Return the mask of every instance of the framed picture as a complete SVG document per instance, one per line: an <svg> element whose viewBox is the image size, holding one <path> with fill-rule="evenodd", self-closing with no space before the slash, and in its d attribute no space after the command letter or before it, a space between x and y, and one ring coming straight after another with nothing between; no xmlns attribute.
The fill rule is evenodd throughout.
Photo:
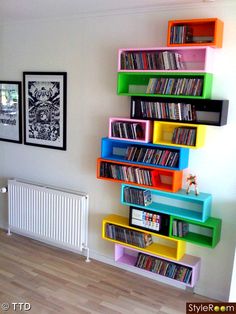
<svg viewBox="0 0 236 314"><path fill-rule="evenodd" d="M67 72L23 72L24 109L24 144L56 149L66 150L66 116Z"/></svg>
<svg viewBox="0 0 236 314"><path fill-rule="evenodd" d="M21 82L17 81L0 81L0 140L5 141L17 143L22 143L22 113L21 108L22 104L21 89Z"/></svg>

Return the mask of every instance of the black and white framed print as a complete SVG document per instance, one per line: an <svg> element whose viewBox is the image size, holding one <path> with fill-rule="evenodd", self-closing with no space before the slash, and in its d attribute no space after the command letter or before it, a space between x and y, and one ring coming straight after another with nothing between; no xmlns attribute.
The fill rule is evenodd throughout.
<svg viewBox="0 0 236 314"><path fill-rule="evenodd" d="M67 72L23 72L24 107L24 144L56 149L66 150L66 111L67 77Z"/></svg>
<svg viewBox="0 0 236 314"><path fill-rule="evenodd" d="M5 141L17 143L22 143L22 113L21 108L22 104L21 91L21 82L17 81L0 81L0 140Z"/></svg>

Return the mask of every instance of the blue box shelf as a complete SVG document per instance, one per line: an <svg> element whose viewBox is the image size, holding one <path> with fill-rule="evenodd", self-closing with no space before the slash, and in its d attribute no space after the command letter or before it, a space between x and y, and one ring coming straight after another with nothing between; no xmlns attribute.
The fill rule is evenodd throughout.
<svg viewBox="0 0 236 314"><path fill-rule="evenodd" d="M144 190L146 189L142 187L138 187L127 184L121 184L121 203L125 205L131 206L135 206L140 208L144 208L166 214L171 215L185 219L189 219L193 221L201 222L205 222L209 218L211 213L212 199L212 195L210 194L201 192L199 195L191 194L186 194L186 191L182 189L175 193L172 193L148 188L151 194L151 202L146 206L141 206L135 203L130 203L125 200L125 189L130 188L142 189Z"/></svg>
<svg viewBox="0 0 236 314"><path fill-rule="evenodd" d="M187 148L168 146L152 144L153 143L139 143L134 141L132 142L128 141L111 139L107 138L102 138L101 145L101 157L107 159L123 162L129 162L133 164L136 163L142 165L152 166L154 165L159 168L163 168L175 170L182 170L188 167L189 155L189 149ZM164 162L164 158L162 163L153 163L147 162L148 158L141 160L147 160L144 162L140 162L133 160L128 160L126 156L127 156L127 150L134 147L138 153L142 149L147 152L155 151L155 152L159 151L163 152L163 158L164 156L164 152L166 152L173 155L176 154L178 155L177 164L176 162L174 166L170 166L171 162Z"/></svg>

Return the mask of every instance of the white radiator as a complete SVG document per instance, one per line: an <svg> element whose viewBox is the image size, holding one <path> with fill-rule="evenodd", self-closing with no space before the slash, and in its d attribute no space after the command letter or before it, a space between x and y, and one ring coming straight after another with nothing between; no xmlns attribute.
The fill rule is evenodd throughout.
<svg viewBox="0 0 236 314"><path fill-rule="evenodd" d="M35 239L67 249L75 251L81 251L86 250L87 256L87 262L89 259L89 250L87 245L88 237L88 195L85 193L68 191L26 182L18 180L8 180L8 235L12 231Z"/></svg>

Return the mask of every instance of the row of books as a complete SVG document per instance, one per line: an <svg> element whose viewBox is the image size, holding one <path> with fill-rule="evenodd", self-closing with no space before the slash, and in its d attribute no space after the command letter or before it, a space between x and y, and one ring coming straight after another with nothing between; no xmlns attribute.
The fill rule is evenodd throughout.
<svg viewBox="0 0 236 314"><path fill-rule="evenodd" d="M189 284L191 283L192 271L192 269L186 266L179 265L172 262L166 261L159 258L154 257L141 253L139 253L136 261L135 266L164 276Z"/></svg>
<svg viewBox="0 0 236 314"><path fill-rule="evenodd" d="M111 178L124 181L137 183L139 184L152 186L152 180L151 171L142 169L136 167L119 165L103 162L102 161L100 168L100 176L103 177L107 178Z"/></svg>
<svg viewBox="0 0 236 314"><path fill-rule="evenodd" d="M184 64L182 61L182 56L179 52L165 51L143 51L137 52L121 52L121 69L124 70L184 70Z"/></svg>
<svg viewBox="0 0 236 314"><path fill-rule="evenodd" d="M106 237L135 246L143 248L145 248L151 244L153 243L151 234L140 232L130 229L111 224L107 223L106 226Z"/></svg>
<svg viewBox="0 0 236 314"><path fill-rule="evenodd" d="M179 128L175 128L173 134L172 139L172 143L177 144L192 146L194 146L196 143L196 128L186 127L177 127Z"/></svg>
<svg viewBox="0 0 236 314"><path fill-rule="evenodd" d="M141 124L139 123L125 122L115 121L117 122L112 122L111 125L112 136L114 137L132 139L143 139L144 135L143 129Z"/></svg>
<svg viewBox="0 0 236 314"><path fill-rule="evenodd" d="M183 103L178 103L170 102L172 103L164 102L157 102L143 101L137 102L133 101L131 111L132 118L151 118L160 120L164 120L187 121L196 121L197 117L195 105L191 104Z"/></svg>
<svg viewBox="0 0 236 314"><path fill-rule="evenodd" d="M138 188L125 187L124 190L124 201L128 203L144 206L147 206L152 203L152 200L151 191L149 190L138 189Z"/></svg>
<svg viewBox="0 0 236 314"><path fill-rule="evenodd" d="M160 77L162 78L150 78L149 81L146 91L146 94L153 94L176 95L197 96L201 96L202 92L203 80L202 78L166 78Z"/></svg>
<svg viewBox="0 0 236 314"><path fill-rule="evenodd" d="M189 224L186 222L178 220L173 220L173 224L172 228L173 226L172 232L173 236L184 237L188 234L189 230Z"/></svg>
<svg viewBox="0 0 236 314"><path fill-rule="evenodd" d="M150 148L133 146L129 146L126 151L125 158L129 161L139 162L158 165L171 167L175 167L178 165L179 157L179 152L165 149Z"/></svg>
<svg viewBox="0 0 236 314"><path fill-rule="evenodd" d="M172 26L171 30L170 39L170 43L173 44L193 43L193 34L192 30L189 26L185 25L175 25L177 26Z"/></svg>
<svg viewBox="0 0 236 314"><path fill-rule="evenodd" d="M192 28L186 25L176 25L171 28L171 32L170 43L173 44L193 43L210 43L214 41L214 36L209 35L205 36L199 35L194 35L193 32Z"/></svg>

